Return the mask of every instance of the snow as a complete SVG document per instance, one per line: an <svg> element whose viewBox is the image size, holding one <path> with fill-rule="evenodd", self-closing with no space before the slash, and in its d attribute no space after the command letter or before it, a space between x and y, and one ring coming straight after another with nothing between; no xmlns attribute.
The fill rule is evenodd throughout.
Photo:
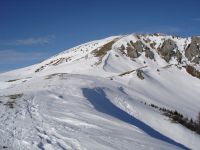
<svg viewBox="0 0 200 150"><path fill-rule="evenodd" d="M43 149L48 150L55 149L100 150L104 149L113 150L119 149L128 150L136 149L140 150L153 149L192 149L197 150L199 145L200 136L179 124L171 122L169 118L165 116L159 111L144 104L154 104L172 110L176 110L185 116L195 120L200 109L200 94L199 90L200 84L200 80L188 74L183 67L178 69L176 59L172 60L169 64L162 59L155 49L149 48L155 54L155 61L147 58L142 54L139 58L132 60L128 57L120 53L119 49L122 45L127 45L127 42L138 40L138 36L134 35L116 36L90 42L65 51L48 59L41 63L28 67L1 74L0 77L0 147L6 146L9 149L21 150L36 149ZM150 48L150 44L144 42L148 39L156 42L156 48L166 39L171 38L176 42L179 50L183 53L185 43L189 44L188 39L162 35L158 36L152 35L148 35L144 36L140 35L140 39ZM111 50L103 57L101 63L97 65L99 58L93 56L93 51L116 38L118 39L113 45ZM10 101L9 96L15 94L23 94L23 96L14 100L14 108L10 108L5 104ZM135 70L139 68L143 68L145 80L140 80L137 76ZM54 66L51 62L61 58L71 58ZM34 71L42 66L46 66L43 70L36 72ZM120 77L119 75L128 71L133 71ZM187 62L189 60L182 58Z"/></svg>

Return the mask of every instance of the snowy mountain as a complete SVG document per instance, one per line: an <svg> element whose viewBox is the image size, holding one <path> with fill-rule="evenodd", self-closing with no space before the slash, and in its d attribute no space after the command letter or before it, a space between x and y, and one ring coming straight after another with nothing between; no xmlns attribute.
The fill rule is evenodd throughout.
<svg viewBox="0 0 200 150"><path fill-rule="evenodd" d="M38 64L24 68L0 74L0 149L23 150L41 149L50 150L52 149L59 150L71 149L76 150L120 150L173 149L198 149L200 140L200 135L187 124L191 119L195 122L200 111L200 64L200 37L194 37L184 38L160 34L133 34L129 35L115 36L86 43L65 51ZM176 120L176 116L181 117Z"/></svg>

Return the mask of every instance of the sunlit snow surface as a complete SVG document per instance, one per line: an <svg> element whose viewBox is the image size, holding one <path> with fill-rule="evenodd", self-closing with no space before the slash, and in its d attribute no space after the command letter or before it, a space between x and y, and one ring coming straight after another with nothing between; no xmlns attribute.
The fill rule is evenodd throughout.
<svg viewBox="0 0 200 150"><path fill-rule="evenodd" d="M186 73L184 68L178 69L174 60L170 61L171 67L165 67L169 65L154 51L155 55L155 61L149 59L142 55L134 61L120 53L118 47L130 40L137 40L134 35L125 36L111 37L106 39L90 42L64 52L45 61L39 64L0 75L0 149L6 148L13 150L30 150L34 149L51 150L67 149L80 150L119 150L174 149L185 149L190 148L198 150L200 139L198 135L182 126L173 122L159 111L143 103L154 104L168 109L175 110L190 118L196 119L198 113L200 109L200 80ZM112 50L106 54L98 65L96 63L100 60L91 53L108 42L116 38L119 40L112 46ZM145 80L140 80L137 76L135 72L121 76L118 74L128 71L136 69L141 67L143 67ZM21 97L15 99L12 108L5 104L10 100L8 95L23 94ZM54 60L71 57L70 61L65 61L57 65L45 65ZM175 39L180 48L183 48L183 43L187 43L190 39ZM157 42L161 42L163 37L158 37L150 36L149 38ZM43 65L45 68L39 72L34 71ZM172 38L170 35L163 38Z"/></svg>

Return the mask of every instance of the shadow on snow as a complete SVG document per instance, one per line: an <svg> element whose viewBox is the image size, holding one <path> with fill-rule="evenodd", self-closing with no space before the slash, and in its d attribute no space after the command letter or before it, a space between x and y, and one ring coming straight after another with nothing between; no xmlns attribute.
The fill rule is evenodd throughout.
<svg viewBox="0 0 200 150"><path fill-rule="evenodd" d="M106 96L105 92L100 88L91 89L87 88L83 88L82 90L84 97L86 97L89 102L94 106L97 111L101 112L116 118L120 120L135 126L142 130L149 135L154 138L174 145L186 150L188 150L188 148L181 144L176 142L173 140L163 135L146 124L130 115L124 111L117 107L112 103L110 101Z"/></svg>

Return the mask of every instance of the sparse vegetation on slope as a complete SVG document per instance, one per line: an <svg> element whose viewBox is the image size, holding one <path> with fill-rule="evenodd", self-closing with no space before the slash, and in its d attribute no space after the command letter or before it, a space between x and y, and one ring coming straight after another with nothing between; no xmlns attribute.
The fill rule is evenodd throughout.
<svg viewBox="0 0 200 150"><path fill-rule="evenodd" d="M8 106L10 108L14 108L14 104L16 103L16 99L20 98L24 95L20 93L21 94L16 94L5 96L9 98L9 102L8 100L4 105Z"/></svg>
<svg viewBox="0 0 200 150"><path fill-rule="evenodd" d="M14 99L14 100L18 98L20 98L24 95L20 93L21 94L15 94L6 96L9 97L10 99Z"/></svg>
<svg viewBox="0 0 200 150"><path fill-rule="evenodd" d="M13 79L11 80L6 81L9 82L14 82L18 80L21 80L19 79Z"/></svg>
<svg viewBox="0 0 200 150"><path fill-rule="evenodd" d="M104 45L98 50L96 50L94 51L95 57L101 57L105 56L108 51L112 49L112 45L116 42L116 40L112 40L114 41L111 41Z"/></svg>
<svg viewBox="0 0 200 150"><path fill-rule="evenodd" d="M136 70L133 70L129 71L119 74L119 76L123 76L131 73L135 71Z"/></svg>
<svg viewBox="0 0 200 150"><path fill-rule="evenodd" d="M164 115L170 118L173 122L178 123L191 130L196 132L196 133L200 134L200 112L199 112L197 120L195 121L191 118L186 117L184 116L176 110L171 110L164 108L162 108L154 104L149 104L149 106L159 110L162 112L163 112ZM146 103L145 104L146 106Z"/></svg>
<svg viewBox="0 0 200 150"><path fill-rule="evenodd" d="M56 66L62 63L63 62L68 62L70 59L70 57L65 58L61 57L63 58L59 58L55 60L51 61L43 66L42 66L35 70L35 72L39 72L46 68L47 66L51 65Z"/></svg>

